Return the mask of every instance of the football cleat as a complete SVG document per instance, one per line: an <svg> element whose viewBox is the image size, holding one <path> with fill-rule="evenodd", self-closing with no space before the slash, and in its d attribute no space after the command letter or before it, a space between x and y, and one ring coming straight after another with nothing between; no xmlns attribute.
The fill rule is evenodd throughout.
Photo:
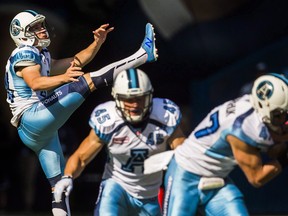
<svg viewBox="0 0 288 216"><path fill-rule="evenodd" d="M146 62L153 62L157 60L158 56L157 52L158 50L156 49L155 42L156 38L155 37L154 28L152 24L148 23L146 25L145 37L143 41L141 46L146 52L148 56Z"/></svg>

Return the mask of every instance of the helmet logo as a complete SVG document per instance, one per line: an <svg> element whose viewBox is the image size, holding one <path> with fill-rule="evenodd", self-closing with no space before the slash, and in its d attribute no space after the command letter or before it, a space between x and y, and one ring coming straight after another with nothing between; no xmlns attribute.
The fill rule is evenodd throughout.
<svg viewBox="0 0 288 216"><path fill-rule="evenodd" d="M11 24L10 27L10 31L13 36L16 36L20 34L20 32L22 29L20 26L20 21L18 19L14 19Z"/></svg>
<svg viewBox="0 0 288 216"><path fill-rule="evenodd" d="M261 100L265 100L270 98L272 96L274 89L273 84L269 81L265 81L261 82L257 87L256 92L257 97Z"/></svg>

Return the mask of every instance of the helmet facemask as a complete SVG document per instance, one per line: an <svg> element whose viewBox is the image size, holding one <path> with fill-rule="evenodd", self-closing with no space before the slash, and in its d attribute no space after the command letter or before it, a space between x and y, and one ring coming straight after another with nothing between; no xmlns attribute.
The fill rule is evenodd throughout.
<svg viewBox="0 0 288 216"><path fill-rule="evenodd" d="M133 124L135 124L141 122L147 118L148 117L151 110L152 102L152 92L147 92L146 94L142 95L135 95L128 97L125 95L117 95L115 100L117 109L121 112L121 114L125 119L127 121ZM133 105L137 103L137 106Z"/></svg>
<svg viewBox="0 0 288 216"><path fill-rule="evenodd" d="M268 121L263 120L264 122L270 129L278 134L288 133L288 111L279 108L270 112L270 120Z"/></svg>
<svg viewBox="0 0 288 216"><path fill-rule="evenodd" d="M38 14L35 18L35 21L31 22L30 24L26 26L24 34L27 38L36 38L38 42L38 43L34 45L37 47L43 47L41 48L48 47L50 44L50 39L49 34L46 27L45 17L42 15ZM46 33L47 37L48 38L43 39L39 38L37 34L42 33L40 32Z"/></svg>

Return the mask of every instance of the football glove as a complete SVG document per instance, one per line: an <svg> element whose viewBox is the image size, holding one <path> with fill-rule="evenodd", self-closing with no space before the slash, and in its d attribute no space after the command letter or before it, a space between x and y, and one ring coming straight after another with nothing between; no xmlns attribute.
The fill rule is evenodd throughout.
<svg viewBox="0 0 288 216"><path fill-rule="evenodd" d="M56 184L54 188L54 196L56 204L61 202L62 193L65 193L65 195L67 198L70 194L73 188L73 180L71 176L63 176Z"/></svg>

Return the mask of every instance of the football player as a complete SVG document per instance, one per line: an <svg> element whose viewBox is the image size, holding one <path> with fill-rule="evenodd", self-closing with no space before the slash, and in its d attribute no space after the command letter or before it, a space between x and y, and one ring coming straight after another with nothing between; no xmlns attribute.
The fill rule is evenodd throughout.
<svg viewBox="0 0 288 216"><path fill-rule="evenodd" d="M255 80L251 94L246 94L236 99L228 101L213 109L192 132L188 138L175 151L174 157L171 161L165 177L165 188L164 215L169 215L193 216L198 211L205 215L235 215L248 216L249 214L241 192L228 175L238 165L244 173L249 183L254 187L259 188L277 176L288 163L287 154L287 142L288 97L288 81L285 76L273 73L261 76ZM266 160L261 160L264 153Z"/></svg>
<svg viewBox="0 0 288 216"><path fill-rule="evenodd" d="M113 29L109 24L103 24L97 29L93 31L93 40L89 46L71 57L57 60L52 58L48 49L50 43L50 39L46 24L45 16L32 10L26 10L16 15L12 20L10 26L10 35L16 45L7 62L5 77L5 86L7 93L7 101L10 106L12 114L11 124L17 128L19 136L24 144L35 152L38 157L43 170L51 186L52 192L56 182L61 179L64 170L65 162L58 135L58 130L68 119L77 108L84 102L88 95L95 90L112 84L115 76L121 71L128 68L138 66L148 62L156 61L158 56L155 44L154 31L153 27L149 22L146 26L145 38L140 48L133 55L111 64L97 71L85 73L81 69L92 60L99 50L101 46L105 41L107 36ZM69 214L69 207L65 206L65 202L59 203L52 202L52 209L53 215L62 216Z"/></svg>
<svg viewBox="0 0 288 216"><path fill-rule="evenodd" d="M63 193L69 195L73 186L73 179L77 178L85 168L98 153L102 149L106 149L108 156L94 212L94 216L103 215L123 215L127 216L146 215L160 216L162 215L157 196L161 185L163 172L157 172L150 174L144 174L144 161L152 155L163 152L169 149L175 149L178 145L182 143L185 137L180 127L181 117L182 116L178 106L170 100L165 98L153 98L153 88L147 75L139 69L132 69L122 71L117 75L112 88L112 94L115 100L104 103L97 106L92 113L89 122L91 129L87 137L84 139L79 147L68 160L66 166L64 173L64 177L56 184L54 193L56 202L61 202Z"/></svg>

